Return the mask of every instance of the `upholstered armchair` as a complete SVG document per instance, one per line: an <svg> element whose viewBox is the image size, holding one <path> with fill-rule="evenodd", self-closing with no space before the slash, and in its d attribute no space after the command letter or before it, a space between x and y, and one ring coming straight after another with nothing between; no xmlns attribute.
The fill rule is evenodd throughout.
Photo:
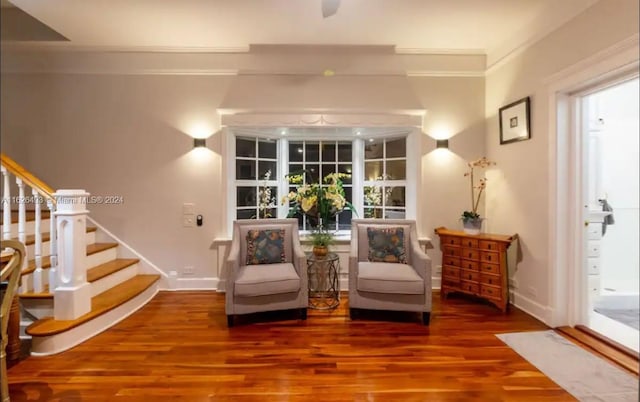
<svg viewBox="0 0 640 402"><path fill-rule="evenodd" d="M432 302L431 275L431 260L421 249L418 242L415 220L393 219L352 219L351 246L349 261L349 303L351 319L355 318L358 309L421 312L424 325L429 325Z"/></svg>
<svg viewBox="0 0 640 402"><path fill-rule="evenodd" d="M278 310L299 309L303 320L307 318L308 295L308 286L306 258L300 244L298 229L298 219L274 219L240 220L234 222L232 241L226 267L228 276L226 286L226 303L225 308L229 327L234 326L234 316L252 313Z"/></svg>

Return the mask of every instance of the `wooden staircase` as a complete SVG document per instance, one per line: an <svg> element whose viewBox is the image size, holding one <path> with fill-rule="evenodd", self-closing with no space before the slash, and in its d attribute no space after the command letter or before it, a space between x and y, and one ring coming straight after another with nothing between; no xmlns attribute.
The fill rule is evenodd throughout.
<svg viewBox="0 0 640 402"><path fill-rule="evenodd" d="M86 255L93 265L87 269L87 280L92 286L91 311L74 320L54 320L53 315L54 293L50 292L48 282L42 292L37 292L29 285L35 268L35 260L31 258L22 272L22 285L18 295L23 307L28 313L38 319L32 322L22 319L23 333L32 338L32 355L46 355L60 352L81 342L109 327L119 321L112 321L113 317L107 320L99 320L100 317L128 303L142 295L144 301L157 292L157 285L160 275L140 273L140 260L136 258L119 258L118 253L119 244L115 242L96 242L97 227L87 227L86 233L87 239ZM34 243L35 233L28 233L25 245L29 253ZM43 256L42 268L46 270L51 267L49 256ZM63 335L73 329L81 335L80 339ZM49 232L42 233L43 244L49 241ZM51 342L55 336L64 338L62 342ZM33 221L33 214L27 214L27 221ZM76 331L83 326L87 327L83 331ZM47 222L41 226L48 227ZM17 214L12 211L12 217ZM51 349L52 344L57 348ZM47 213L46 220L50 219Z"/></svg>
<svg viewBox="0 0 640 402"><path fill-rule="evenodd" d="M83 259L86 271L86 279L91 295L89 312L71 320L58 320L54 318L56 291L49 288L49 271L52 265L49 253L52 247L49 230L51 217L48 211L41 211L41 221L34 225L36 214L31 211L24 212L26 222L19 223L18 212L12 210L10 215L11 237L16 235L22 230L28 260L21 272L21 285L17 294L24 311L20 321L22 337L31 337L31 355L47 355L62 352L105 330L134 312L148 302L159 290L162 276L152 267L140 260L130 248L123 247L108 234L98 228L87 226L85 234L86 258ZM35 286L36 261L35 259L36 227L41 227L41 243L37 246L41 255L41 264L42 272L38 271L38 278L42 278L41 285ZM3 234L6 236L5 220L9 214L2 213ZM5 155L2 155L3 168L5 167ZM6 175L3 169L3 173L6 187ZM41 291L36 291L36 287L41 287ZM2 262L6 259L3 255Z"/></svg>

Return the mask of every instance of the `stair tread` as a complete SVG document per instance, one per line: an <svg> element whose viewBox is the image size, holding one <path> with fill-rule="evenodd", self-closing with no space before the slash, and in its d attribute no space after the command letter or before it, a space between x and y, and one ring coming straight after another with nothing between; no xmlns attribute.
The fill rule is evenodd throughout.
<svg viewBox="0 0 640 402"><path fill-rule="evenodd" d="M91 255L96 253L102 251L118 246L118 243L94 243L87 246L86 256ZM26 267L22 272L21 275L26 275L34 272L36 268L35 263L35 258L28 261L27 269ZM42 256L42 269L50 268L51 266L50 256Z"/></svg>
<svg viewBox="0 0 640 402"><path fill-rule="evenodd" d="M25 216L26 214L26 221L35 221L35 211L31 210L27 210ZM17 210L11 210L11 223L18 223L18 219L19 215ZM50 215L50 211L44 207L41 212L41 219L49 219ZM0 214L0 223L4 224L4 214Z"/></svg>
<svg viewBox="0 0 640 402"><path fill-rule="evenodd" d="M87 281L91 283L96 281L139 262L139 259L116 259L111 261L110 261L91 268L87 270Z"/></svg>
<svg viewBox="0 0 640 402"><path fill-rule="evenodd" d="M32 235L27 235L24 243L26 247L27 246L35 244L35 234L30 234ZM41 233L42 237L42 242L46 242L50 240L50 233L48 232L43 232ZM95 232L97 231L97 227L87 227L86 230L87 233ZM14 240L19 241L18 237L11 239Z"/></svg>
<svg viewBox="0 0 640 402"><path fill-rule="evenodd" d="M117 241L116 243L95 243L88 245L87 246L87 250L86 255L88 256L108 249L113 248L118 246L118 245Z"/></svg>
<svg viewBox="0 0 640 402"><path fill-rule="evenodd" d="M44 287L43 292L39 293L31 292L27 292L18 294L18 296L22 299L52 299L54 294L49 292L49 286L47 283Z"/></svg>
<svg viewBox="0 0 640 402"><path fill-rule="evenodd" d="M37 321L32 324L26 329L26 333L32 336L49 336L61 333L76 327L113 309L127 302L144 291L160 279L160 275L138 275L98 295L94 296L91 300L91 311L74 320L56 320L51 317L44 318Z"/></svg>

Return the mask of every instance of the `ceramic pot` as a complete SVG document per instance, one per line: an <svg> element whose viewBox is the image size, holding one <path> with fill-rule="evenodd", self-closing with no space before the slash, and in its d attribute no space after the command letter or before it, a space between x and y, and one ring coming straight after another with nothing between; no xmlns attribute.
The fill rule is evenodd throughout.
<svg viewBox="0 0 640 402"><path fill-rule="evenodd" d="M326 246L314 246L312 251L315 256L319 258L326 257L326 256L328 253L328 247Z"/></svg>
<svg viewBox="0 0 640 402"><path fill-rule="evenodd" d="M468 234L477 234L481 233L481 229L483 218L476 218L478 219L473 219L463 220L463 231Z"/></svg>

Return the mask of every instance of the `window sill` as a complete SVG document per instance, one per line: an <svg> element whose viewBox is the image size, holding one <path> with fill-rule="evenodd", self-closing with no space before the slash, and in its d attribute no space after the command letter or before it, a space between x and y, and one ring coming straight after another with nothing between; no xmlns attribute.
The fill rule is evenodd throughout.
<svg viewBox="0 0 640 402"><path fill-rule="evenodd" d="M231 238L227 237L218 237L213 240L210 249L215 249L221 246L229 246L231 243ZM335 245L347 245L351 243L351 237L350 233L346 234L339 234L334 237ZM419 237L418 240L419 243L425 250L434 249L431 238L427 237ZM311 239L308 234L304 234L300 236L300 240L301 244L307 245L311 243Z"/></svg>

